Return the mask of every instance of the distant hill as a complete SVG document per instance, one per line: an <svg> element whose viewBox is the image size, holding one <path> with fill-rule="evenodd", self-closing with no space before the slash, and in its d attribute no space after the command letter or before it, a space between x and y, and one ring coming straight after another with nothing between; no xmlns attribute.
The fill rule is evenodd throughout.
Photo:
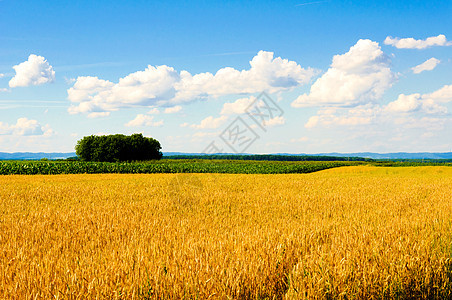
<svg viewBox="0 0 452 300"><path fill-rule="evenodd" d="M75 152L65 153L47 153L39 152L41 153L22 152L10 153L0 152L0 160L39 160L44 158L51 159L65 159L67 158L76 156Z"/></svg>

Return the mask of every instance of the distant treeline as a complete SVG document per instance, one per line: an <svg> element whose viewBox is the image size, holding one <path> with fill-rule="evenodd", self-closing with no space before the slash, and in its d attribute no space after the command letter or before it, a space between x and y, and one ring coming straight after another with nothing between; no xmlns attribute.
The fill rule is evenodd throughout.
<svg viewBox="0 0 452 300"><path fill-rule="evenodd" d="M437 166L442 165L451 166L452 164L452 159L389 159L383 160L379 159L374 161L374 165L379 166L384 166L388 167L395 166L427 166L425 165L432 166Z"/></svg>
<svg viewBox="0 0 452 300"><path fill-rule="evenodd" d="M258 155L226 155L216 154L214 155L179 155L163 156L162 159L191 159L230 160L243 160L266 161L367 161L371 162L375 160L369 158L355 157L346 157L324 156L318 156L302 155L298 156L294 155L274 155L270 154Z"/></svg>

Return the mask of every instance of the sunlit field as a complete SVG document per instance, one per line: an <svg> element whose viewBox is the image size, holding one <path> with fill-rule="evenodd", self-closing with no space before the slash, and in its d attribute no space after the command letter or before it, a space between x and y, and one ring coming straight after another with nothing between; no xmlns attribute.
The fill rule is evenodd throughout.
<svg viewBox="0 0 452 300"><path fill-rule="evenodd" d="M406 299L443 299L452 297L452 167L386 167L352 166L331 169L309 174L250 175L246 174L158 174L24 175L0 176L0 299L83 299L88 298L111 299Z"/></svg>

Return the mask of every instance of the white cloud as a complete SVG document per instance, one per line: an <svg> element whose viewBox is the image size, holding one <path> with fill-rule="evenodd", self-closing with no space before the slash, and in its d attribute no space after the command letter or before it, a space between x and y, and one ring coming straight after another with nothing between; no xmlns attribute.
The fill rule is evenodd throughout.
<svg viewBox="0 0 452 300"><path fill-rule="evenodd" d="M386 110L390 112L399 112L406 113L411 112L420 111L427 114L446 114L448 110L445 106L441 105L452 101L452 85L447 85L432 93L422 95L417 93L416 94L406 95L403 94L399 95L398 99L390 103L386 106Z"/></svg>
<svg viewBox="0 0 452 300"><path fill-rule="evenodd" d="M160 112L158 108L155 107L153 108L149 111L148 110L148 114L159 114Z"/></svg>
<svg viewBox="0 0 452 300"><path fill-rule="evenodd" d="M424 100L425 99L430 99L434 101L435 102L441 103L445 103L452 102L452 84L450 85L446 85L440 89L432 93L423 95Z"/></svg>
<svg viewBox="0 0 452 300"><path fill-rule="evenodd" d="M110 115L110 112L92 112L90 113L89 113L87 117L90 118L106 117Z"/></svg>
<svg viewBox="0 0 452 300"><path fill-rule="evenodd" d="M0 88L0 92L7 92L10 91L6 88Z"/></svg>
<svg viewBox="0 0 452 300"><path fill-rule="evenodd" d="M67 78L65 75L64 78L65 82L69 85L69 84L73 84L77 81L76 80L75 78Z"/></svg>
<svg viewBox="0 0 452 300"><path fill-rule="evenodd" d="M0 78L3 78L5 75L6 74L0 73Z"/></svg>
<svg viewBox="0 0 452 300"><path fill-rule="evenodd" d="M95 77L86 76L78 77L73 87L68 90L68 99L73 103L69 110L71 114L80 113L103 112L119 110L120 108L142 106L148 107L155 106L167 106L176 105L210 97L217 97L232 94L247 94L265 91L272 92L287 90L308 83L317 72L312 69L304 69L295 62L273 56L273 52L260 51L250 62L250 69L241 71L228 67L220 69L214 74L207 72L193 75L186 71L178 72L170 66L148 66L145 70L132 73L115 83Z"/></svg>
<svg viewBox="0 0 452 300"><path fill-rule="evenodd" d="M213 129L217 128L223 124L228 118L227 116L221 116L217 118L212 117L214 116L210 116L202 120L200 124L196 124L190 125L191 128L200 129ZM180 126L185 127L187 126L182 126L183 124Z"/></svg>
<svg viewBox="0 0 452 300"><path fill-rule="evenodd" d="M305 125L305 128L313 128L319 126L327 127L338 126L354 126L371 124L378 116L381 110L378 105L367 104L350 109L338 108L333 108L320 110L316 115L311 117Z"/></svg>
<svg viewBox="0 0 452 300"><path fill-rule="evenodd" d="M6 123L0 122L0 135L8 135L12 134L12 130L13 131L11 127Z"/></svg>
<svg viewBox="0 0 452 300"><path fill-rule="evenodd" d="M142 126L155 127L162 126L163 124L163 120L155 122L154 122L153 118L155 117L142 114L138 114L134 119L125 124L125 126L130 127L138 127Z"/></svg>
<svg viewBox="0 0 452 300"><path fill-rule="evenodd" d="M13 67L16 73L16 74L9 82L9 86L13 88L16 87L24 87L32 85L38 85L53 82L55 79L55 72L52 67L47 61L44 57L31 54L28 59L28 60Z"/></svg>
<svg viewBox="0 0 452 300"><path fill-rule="evenodd" d="M441 34L435 37L429 37L424 40L417 40L413 38L393 38L389 36L385 39L384 43L395 47L399 49L423 49L434 46L448 46L452 45L452 43L447 40L445 35Z"/></svg>
<svg viewBox="0 0 452 300"><path fill-rule="evenodd" d="M387 110L393 112L412 112L418 110L421 106L421 95L417 93L415 94L408 95L400 94L398 98L398 99L394 101L389 103L386 107Z"/></svg>
<svg viewBox="0 0 452 300"><path fill-rule="evenodd" d="M407 116L409 117L404 117L396 119L394 123L403 128L408 129L416 129L419 133L419 130L436 131L443 130L447 124L451 124L452 118L425 117L418 118Z"/></svg>
<svg viewBox="0 0 452 300"><path fill-rule="evenodd" d="M411 68L414 74L418 74L424 71L430 71L434 69L440 62L441 61L433 57L429 59L423 63Z"/></svg>
<svg viewBox="0 0 452 300"><path fill-rule="evenodd" d="M378 44L370 40L359 40L347 53L340 55L335 55L330 68L311 86L310 93L299 96L296 100L292 102L292 107L321 106L356 106L375 101L380 98L387 89L393 84L395 77L390 68L390 60L383 52Z"/></svg>
<svg viewBox="0 0 452 300"><path fill-rule="evenodd" d="M415 128L417 119L422 124L427 124L429 129L436 130L442 129L447 120L447 107L443 105L452 101L452 85L447 85L432 93L426 94L421 94L417 93L408 95L400 94L396 100L386 105L371 104L371 103L351 108L346 108L332 107L320 109L316 115L310 117L306 123L304 128L325 127L331 128L339 126L354 126L374 124L389 124L393 127L402 126L406 128ZM434 122L437 120L439 125L435 127ZM430 115L438 115L433 117Z"/></svg>
<svg viewBox="0 0 452 300"><path fill-rule="evenodd" d="M256 97L252 96L250 97L237 99L236 101L224 104L222 109L221 112L222 115L237 114L243 114L245 113L247 108L256 100Z"/></svg>
<svg viewBox="0 0 452 300"><path fill-rule="evenodd" d="M49 125L42 126L37 120L30 120L24 117L17 120L16 124L12 125L5 123L0 122L0 135L10 135L23 136L40 135L51 136L54 132Z"/></svg>
<svg viewBox="0 0 452 300"><path fill-rule="evenodd" d="M43 129L39 123L35 120L30 120L26 118L19 118L17 121L16 125L13 125L12 127L14 131L17 135L43 135L44 133Z"/></svg>
<svg viewBox="0 0 452 300"><path fill-rule="evenodd" d="M430 114L447 114L448 111L447 107L440 105L437 103L432 99L423 98L422 105L422 109L425 113Z"/></svg>
<svg viewBox="0 0 452 300"><path fill-rule="evenodd" d="M170 107L165 109L164 112L166 114L170 114L179 112L183 109L182 108L181 106L173 106L175 107Z"/></svg>
<svg viewBox="0 0 452 300"><path fill-rule="evenodd" d="M277 126L284 125L286 120L285 119L284 117L280 116L279 117L275 117L264 122L266 123L262 125L266 126L264 127L273 127Z"/></svg>

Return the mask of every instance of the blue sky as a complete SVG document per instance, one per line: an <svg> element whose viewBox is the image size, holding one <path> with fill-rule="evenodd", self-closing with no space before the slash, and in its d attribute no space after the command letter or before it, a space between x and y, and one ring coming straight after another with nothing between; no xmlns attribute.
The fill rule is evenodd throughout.
<svg viewBox="0 0 452 300"><path fill-rule="evenodd" d="M32 152L73 151L76 141L87 135L140 132L160 140L164 151L201 152L212 142L226 152L242 151L244 146L222 138L240 116L258 138L247 146L246 153L300 153L341 152L452 151L452 1L228 1L224 2L202 1L39 1L0 0L0 147L0 152ZM257 121L245 114L254 105L262 108L261 92L266 92L282 112Z"/></svg>

